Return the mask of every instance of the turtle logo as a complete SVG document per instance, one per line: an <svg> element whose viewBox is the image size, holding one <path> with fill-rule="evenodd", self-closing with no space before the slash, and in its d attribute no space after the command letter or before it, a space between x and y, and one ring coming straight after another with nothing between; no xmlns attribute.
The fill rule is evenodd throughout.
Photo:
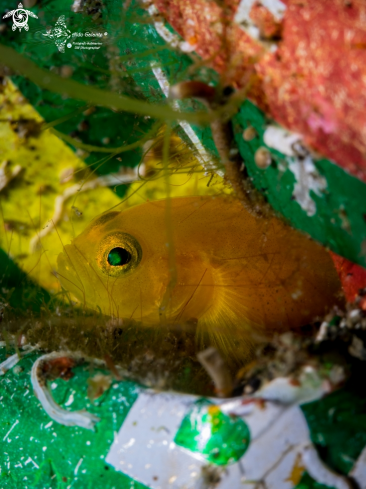
<svg viewBox="0 0 366 489"><path fill-rule="evenodd" d="M62 14L57 21L54 27L42 35L54 40L57 47L60 52L65 52L65 45L68 40L72 36L71 31L67 28L64 14L63 16Z"/></svg>
<svg viewBox="0 0 366 489"><path fill-rule="evenodd" d="M7 18L11 16L13 17L13 21L12 30L15 31L18 27L20 32L23 27L27 32L29 30L28 21L28 16L35 17L33 18L38 18L33 12L24 9L22 3L18 3L18 9L13 10L6 13L3 17L3 19Z"/></svg>

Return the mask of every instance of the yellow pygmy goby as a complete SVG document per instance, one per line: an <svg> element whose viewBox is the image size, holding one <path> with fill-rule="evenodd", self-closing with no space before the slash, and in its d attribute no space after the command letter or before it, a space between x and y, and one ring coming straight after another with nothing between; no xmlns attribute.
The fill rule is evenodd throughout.
<svg viewBox="0 0 366 489"><path fill-rule="evenodd" d="M249 213L237 199L231 196L196 196L170 199L170 234L173 242L175 271L171 270L170 248L167 242L166 200L145 203L120 212L108 212L96 218L58 257L59 273L62 286L73 293L83 304L92 309L101 309L104 314L116 317L136 319L147 325L158 325L163 311L164 319L171 324L197 320L197 333L209 335L210 343L228 349L233 341L246 340L249 347L252 334L280 331L296 328L327 312L332 305L342 302L341 286L331 258L323 247L275 217L259 218Z"/></svg>

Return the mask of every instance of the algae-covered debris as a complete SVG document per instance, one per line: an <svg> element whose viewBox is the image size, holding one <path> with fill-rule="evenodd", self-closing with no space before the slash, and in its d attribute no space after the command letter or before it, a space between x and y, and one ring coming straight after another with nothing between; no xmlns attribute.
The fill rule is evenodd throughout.
<svg viewBox="0 0 366 489"><path fill-rule="evenodd" d="M236 392L252 393L256 391L267 382L278 377L290 377L296 386L297 379L304 365L311 366L325 376L329 385L329 390L337 389L350 379L356 384L362 380L366 367L366 314L365 307L366 289L361 289L354 303L349 303L343 308L335 308L325 316L324 321L309 326L304 328L301 335L290 333L276 336L271 342L263 342L258 348L255 359L237 371L237 383Z"/></svg>
<svg viewBox="0 0 366 489"><path fill-rule="evenodd" d="M257 346L251 360L243 358L232 364L232 358L225 357L225 351L208 350L225 359L215 363L215 372L207 374L202 366L202 354L196 340L197 323L176 323L147 327L134 320L112 320L106 316L83 312L75 308L58 304L53 312L44 310L41 315L33 313L21 317L7 305L3 305L1 336L10 343L19 342L50 352L60 350L102 360L115 377L115 367L123 368L123 376L140 381L145 385L161 389L172 389L204 395L220 395L217 389L225 391L226 395L233 384L233 395L252 394L276 377L289 378L297 386L304 367L312 368L329 385L329 391L339 388L351 379L354 383L364 375L366 366L363 354L366 343L366 315L363 306L366 291L361 291L354 304L347 305L345 309L338 308L330 312L322 323L318 322L305 327L297 334L289 332L271 338L263 336L256 338ZM234 382L226 380L231 378Z"/></svg>

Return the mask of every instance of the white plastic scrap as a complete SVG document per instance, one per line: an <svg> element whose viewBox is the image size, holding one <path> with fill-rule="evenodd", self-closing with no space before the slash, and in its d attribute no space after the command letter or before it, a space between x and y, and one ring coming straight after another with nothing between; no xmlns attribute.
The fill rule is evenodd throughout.
<svg viewBox="0 0 366 489"><path fill-rule="evenodd" d="M24 356L30 353L31 353L32 350L27 350L29 351L25 351L17 353L11 356L1 363L0 364L0 375L4 375L7 371L14 367L21 359Z"/></svg>
<svg viewBox="0 0 366 489"><path fill-rule="evenodd" d="M301 410L297 404L319 398L325 392L324 385L314 369L310 367L305 367L298 387L292 385L290 379L276 379L265 386L256 398L248 397L220 402L215 399L222 412L236 415L246 422L250 430L251 443L247 451L238 463L227 466L216 487L222 489L234 488L244 476L246 484L263 484L269 488L276 488L289 489L293 487L289 475L299 455L306 469L316 481L340 489L351 489L347 478L334 473L320 460L310 440L309 430ZM199 476L205 466L205 462L197 452L189 455L189 451L174 444L174 436L185 414L194 403L189 397L170 394L157 394L146 392L141 393L120 430L106 459L107 462L153 488L161 488L168 484L175 488L183 486L193 488L201 487L202 481ZM143 446L155 449L151 454L157 457L153 464L144 465L144 460L139 461L137 454ZM157 431L156 427L165 425L165 431ZM135 429L137 418L139 423L139 430Z"/></svg>
<svg viewBox="0 0 366 489"><path fill-rule="evenodd" d="M308 216L313 216L316 212L316 204L310 195L311 191L320 196L327 187L326 180L318 171L310 154L306 154L302 160L298 157L294 148L297 142L301 144L301 136L295 133L292 133L280 127L269 125L266 130L263 137L264 141L267 146L280 152L289 157L287 160L289 169L295 177L296 181L293 193L293 196Z"/></svg>
<svg viewBox="0 0 366 489"><path fill-rule="evenodd" d="M297 404L311 402L322 397L324 395L328 393L327 385L319 375L315 368L311 366L305 366L302 371L298 379L298 385L293 385L290 378L279 377L270 382L255 393L254 397L258 397L265 400L278 401L284 404Z"/></svg>
<svg viewBox="0 0 366 489"><path fill-rule="evenodd" d="M322 195L322 193L327 187L326 179L318 172L311 157L307 156L302 160L297 159L294 161L290 161L289 168L296 178L296 182L293 193L294 198L300 205L303 210L311 217L316 214L316 204L310 195L311 190L317 195Z"/></svg>
<svg viewBox="0 0 366 489"><path fill-rule="evenodd" d="M319 330L315 339L315 342L318 343L324 340L327 336L328 329L329 327L329 323L325 321L323 321L320 326Z"/></svg>
<svg viewBox="0 0 366 489"><path fill-rule="evenodd" d="M70 358L80 358L67 352L53 352L53 353L40 356L33 365L31 373L31 381L36 396L49 416L57 422L66 426L79 426L88 429L93 430L95 425L100 419L94 415L86 411L68 411L61 408L54 400L48 389L44 379L40 378L39 374L43 363L57 358L66 356Z"/></svg>
<svg viewBox="0 0 366 489"><path fill-rule="evenodd" d="M294 149L294 145L302 140L301 136L299 134L285 130L284 128L272 125L268 125L266 129L263 136L263 140L265 144L269 147L274 149L288 156L296 156Z"/></svg>
<svg viewBox="0 0 366 489"><path fill-rule="evenodd" d="M0 364L0 375L4 375L7 371L14 367L19 361L21 357L17 354L14 354L8 358Z"/></svg>
<svg viewBox="0 0 366 489"><path fill-rule="evenodd" d="M221 412L240 417L250 430L250 443L246 451L238 462L227 465L215 485L215 489L231 489L244 483L251 487L271 489L293 489L294 485L291 475L300 458L301 464L317 482L331 486L337 489L352 489L347 477L336 474L321 461L310 439L309 427L298 404L298 396L293 397L293 403L282 403L281 388L275 401L246 396L235 400L220 401L216 399L210 400L219 406ZM149 391L142 391L133 405L114 440L105 460L117 470L121 471L153 489L179 488L196 489L206 487L204 478L207 462L201 454L175 444L175 437L184 418L195 406L196 397L169 393L157 393ZM205 445L212 432L203 425L199 437L196 441ZM141 453L146 453L148 458L141 457ZM309 368L305 368L307 375L311 373Z"/></svg>
<svg viewBox="0 0 366 489"><path fill-rule="evenodd" d="M258 399L282 404L283 405L301 404L311 402L322 397L329 392L329 387L319 375L315 368L309 365L304 367L298 379L298 381L295 386L291 378L283 377L278 377L266 384L254 394L250 397L254 400ZM252 409L250 404L243 403L243 398L237 398L232 400L228 400L221 404L220 409L224 412L234 414L238 416L243 416L249 413Z"/></svg>

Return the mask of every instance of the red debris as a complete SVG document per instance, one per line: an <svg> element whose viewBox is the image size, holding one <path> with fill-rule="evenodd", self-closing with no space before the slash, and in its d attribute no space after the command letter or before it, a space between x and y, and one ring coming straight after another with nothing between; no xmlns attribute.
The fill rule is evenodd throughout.
<svg viewBox="0 0 366 489"><path fill-rule="evenodd" d="M49 378L57 378L62 377L65 381L71 379L74 375L71 369L76 366L76 362L72 359L68 357L61 357L49 360L43 363L42 368L43 373Z"/></svg>
<svg viewBox="0 0 366 489"><path fill-rule="evenodd" d="M361 310L366 311L366 297L362 298L359 304L360 309L363 309Z"/></svg>
<svg viewBox="0 0 366 489"><path fill-rule="evenodd" d="M346 299L349 302L353 302L358 294L359 290L366 287L366 269L360 266L355 264L344 258L332 252L330 252L339 276L341 281Z"/></svg>
<svg viewBox="0 0 366 489"><path fill-rule="evenodd" d="M298 379L294 378L290 378L289 380L289 384L292 386L297 387L301 386L301 382Z"/></svg>

